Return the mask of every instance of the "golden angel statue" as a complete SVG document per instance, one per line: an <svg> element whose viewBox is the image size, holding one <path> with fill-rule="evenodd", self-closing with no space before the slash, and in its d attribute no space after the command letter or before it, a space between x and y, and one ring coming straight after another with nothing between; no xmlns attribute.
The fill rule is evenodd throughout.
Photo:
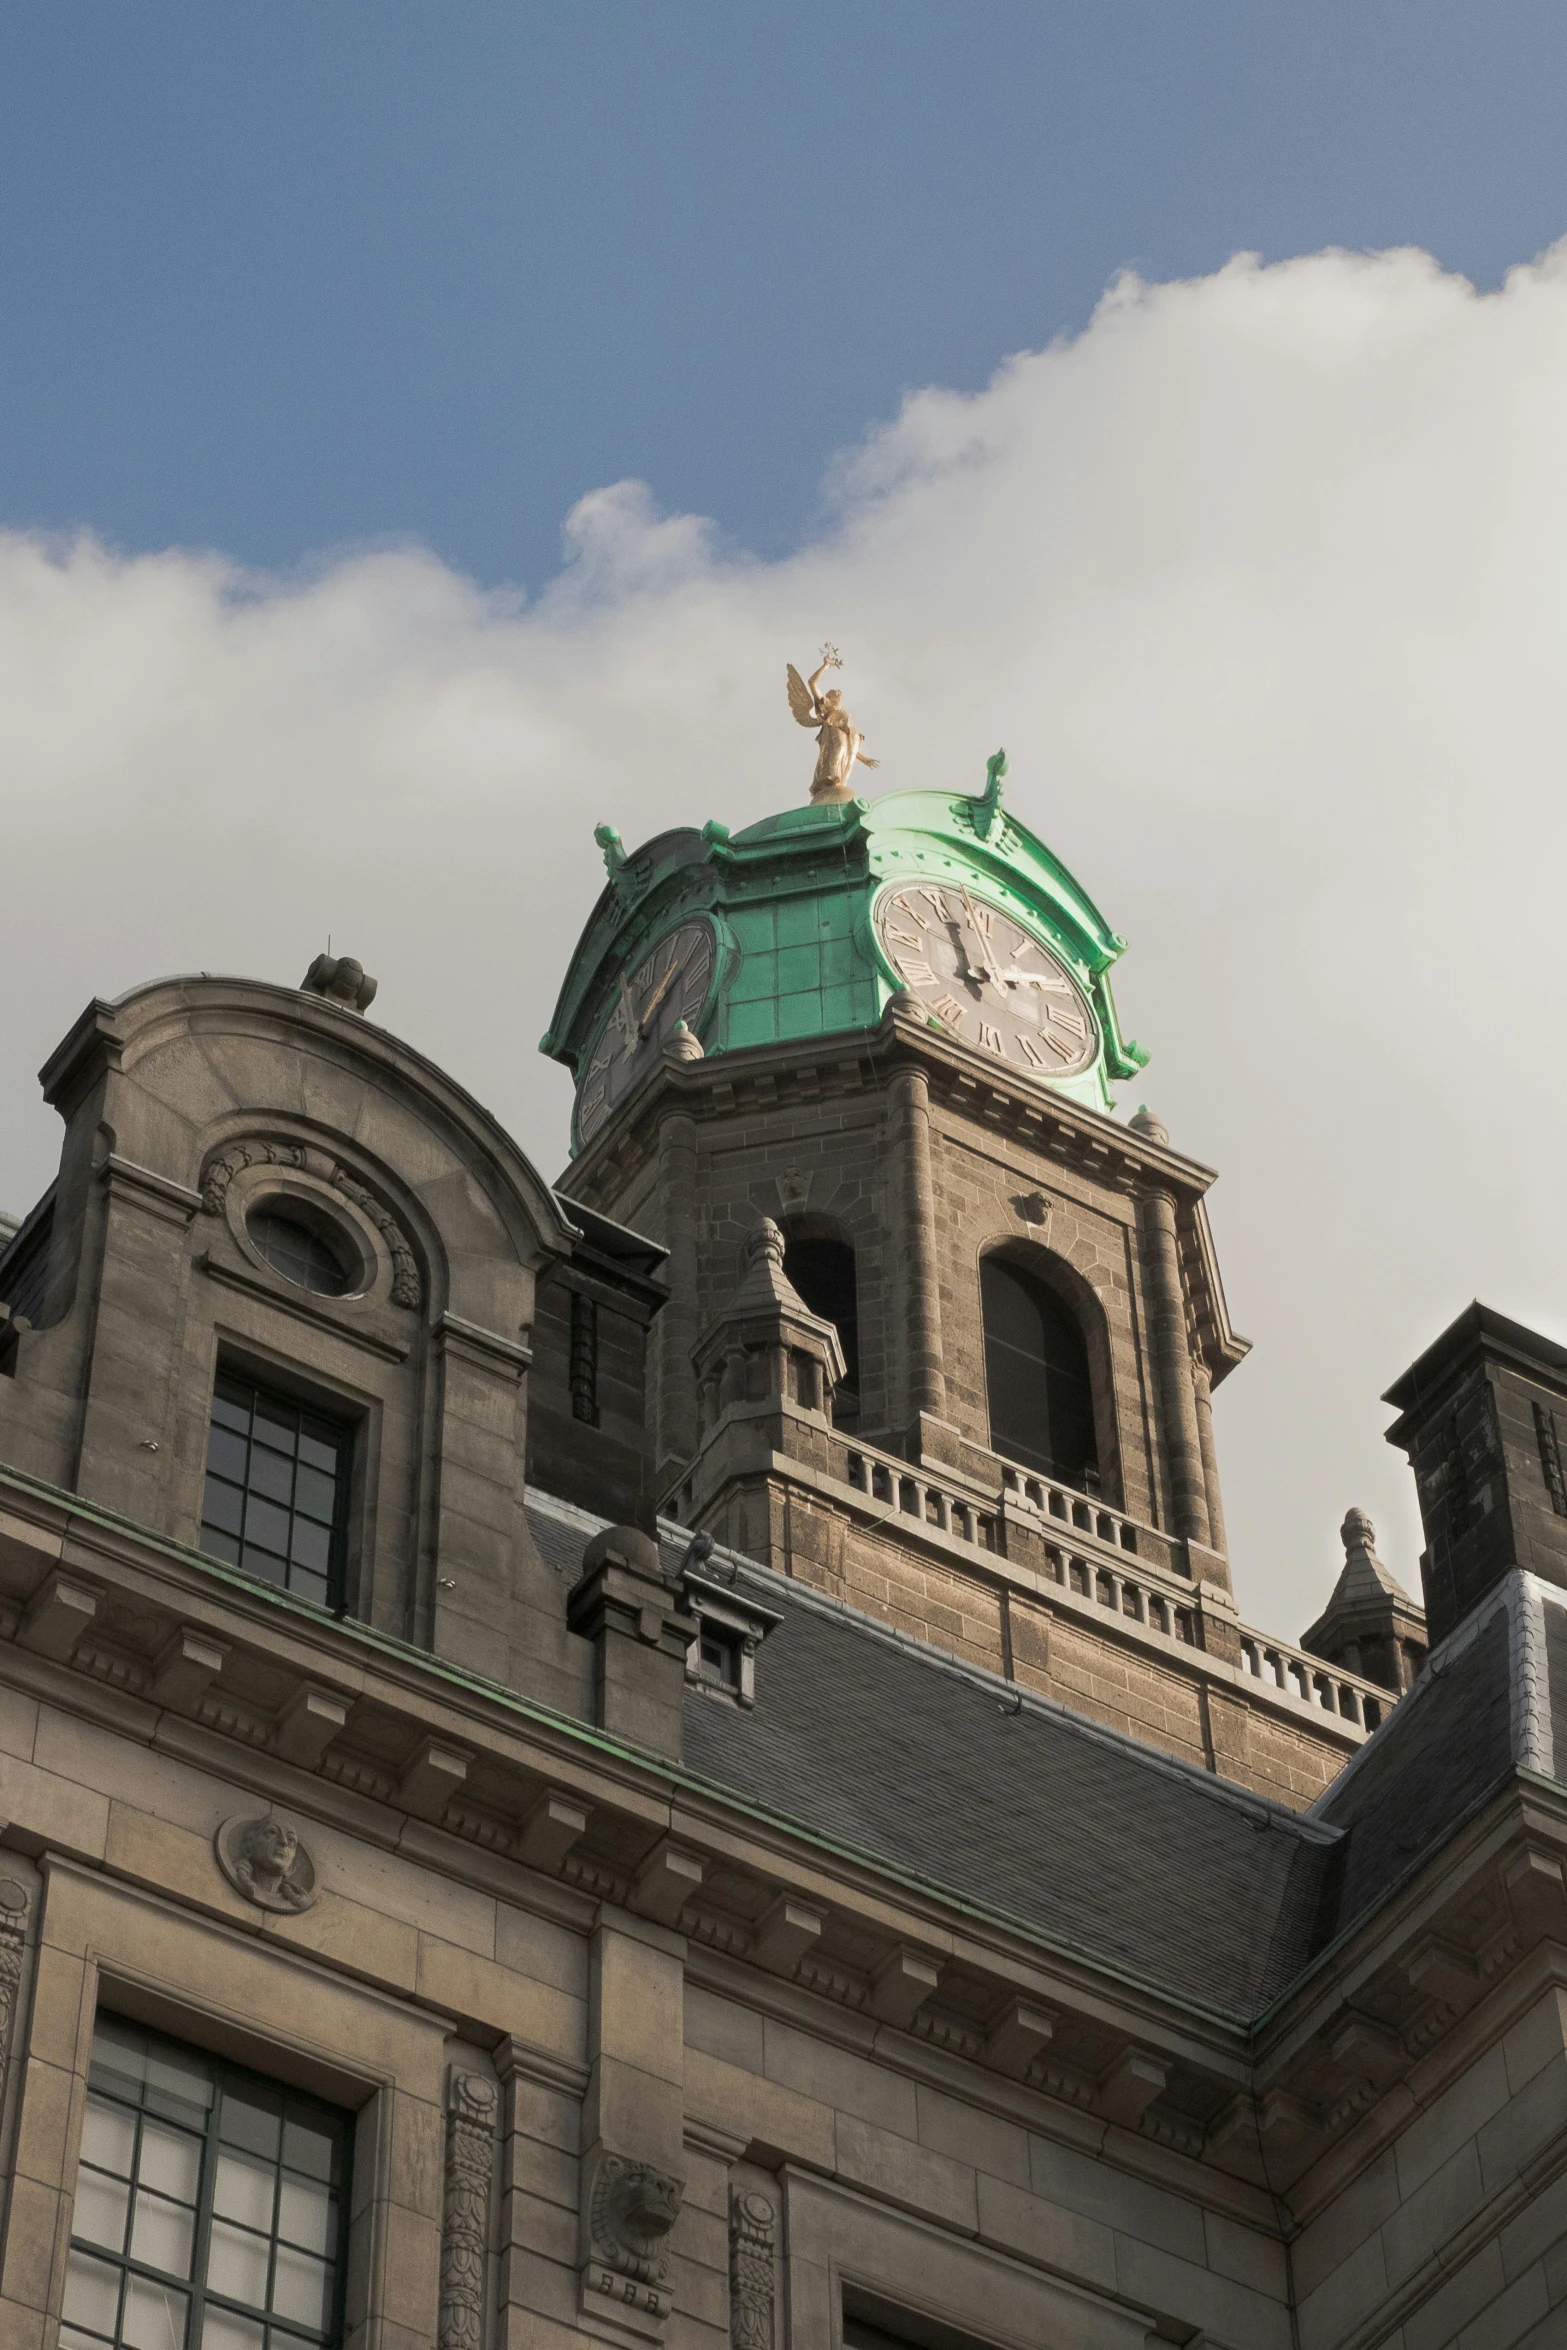
<svg viewBox="0 0 1567 2350"><path fill-rule="evenodd" d="M845 803L854 797L849 778L856 762L873 769L879 764L861 749L865 737L857 731L836 687L820 694L819 683L829 668L843 667L837 648L824 644L819 665L808 681L802 678L792 663L787 665L787 687L790 710L799 725L817 729L818 759L809 797L816 803Z"/></svg>

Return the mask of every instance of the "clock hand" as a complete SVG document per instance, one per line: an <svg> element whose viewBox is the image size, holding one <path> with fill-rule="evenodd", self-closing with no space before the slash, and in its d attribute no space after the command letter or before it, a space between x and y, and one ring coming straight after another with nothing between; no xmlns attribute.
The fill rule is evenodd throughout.
<svg viewBox="0 0 1567 2350"><path fill-rule="evenodd" d="M1042 992L1071 994L1069 983L1052 975L1014 969L991 970L990 976L1003 988L1032 987Z"/></svg>
<svg viewBox="0 0 1567 2350"><path fill-rule="evenodd" d="M638 1026L639 1036L645 1036L651 1019L680 970L679 961L672 962L659 985L643 1009Z"/></svg>
<svg viewBox="0 0 1567 2350"><path fill-rule="evenodd" d="M997 975L989 959L990 949L989 930L965 884L959 891L970 924L979 944L981 959L978 965L969 965L973 975L984 981L996 981Z"/></svg>
<svg viewBox="0 0 1567 2350"><path fill-rule="evenodd" d="M637 1015L635 1002L626 976L622 972L619 976L619 1014L623 1036L622 1057L635 1050L639 1040Z"/></svg>

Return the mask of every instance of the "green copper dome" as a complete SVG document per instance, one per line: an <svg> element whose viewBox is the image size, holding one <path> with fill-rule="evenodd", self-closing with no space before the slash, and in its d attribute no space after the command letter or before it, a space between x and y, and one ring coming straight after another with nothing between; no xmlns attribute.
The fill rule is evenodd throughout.
<svg viewBox="0 0 1567 2350"><path fill-rule="evenodd" d="M1011 1058L1013 1069L1097 1109L1111 1106L1110 1081L1131 1076L1147 1056L1120 1035L1107 973L1126 946L1061 862L1000 804L1005 758L998 753L979 797L925 789L791 809L731 836L720 823L661 834L627 857L613 831L598 828L611 876L575 950L542 1050L574 1071L580 1090L573 1140L579 1145L667 1048L677 1015L709 1055L875 1027L893 994L903 991L947 1032Z"/></svg>

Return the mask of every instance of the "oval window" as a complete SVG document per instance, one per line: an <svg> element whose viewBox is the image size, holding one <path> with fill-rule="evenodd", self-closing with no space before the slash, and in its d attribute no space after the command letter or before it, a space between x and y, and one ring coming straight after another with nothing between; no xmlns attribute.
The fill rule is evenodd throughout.
<svg viewBox="0 0 1567 2350"><path fill-rule="evenodd" d="M354 1279L339 1248L312 1223L275 1205L258 1209L246 1219L250 1239L273 1269L292 1282L317 1294L335 1296L347 1293Z"/></svg>

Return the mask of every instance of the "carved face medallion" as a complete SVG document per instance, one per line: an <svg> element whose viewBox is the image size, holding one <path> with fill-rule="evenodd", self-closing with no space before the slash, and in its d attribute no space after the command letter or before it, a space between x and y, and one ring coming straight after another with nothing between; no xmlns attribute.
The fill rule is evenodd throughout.
<svg viewBox="0 0 1567 2350"><path fill-rule="evenodd" d="M611 1007L582 1077L576 1110L579 1140L585 1144L659 1059L679 1021L695 1027L714 969L714 936L707 922L693 921L666 935L630 974L620 974Z"/></svg>
<svg viewBox="0 0 1567 2350"><path fill-rule="evenodd" d="M965 886L910 883L883 892L874 914L877 941L891 968L920 1005L951 1034L1007 1063L1015 1073L1047 1081L1076 1076L1093 1064L1101 1045L1096 1020L1086 996L1060 959L1022 919Z"/></svg>
<svg viewBox="0 0 1567 2350"><path fill-rule="evenodd" d="M293 1829L273 1814L247 1818L238 1815L225 1821L215 1834L214 1849L219 1866L232 1887L255 1906L281 1914L297 1914L314 1904L318 1890L313 1860Z"/></svg>

